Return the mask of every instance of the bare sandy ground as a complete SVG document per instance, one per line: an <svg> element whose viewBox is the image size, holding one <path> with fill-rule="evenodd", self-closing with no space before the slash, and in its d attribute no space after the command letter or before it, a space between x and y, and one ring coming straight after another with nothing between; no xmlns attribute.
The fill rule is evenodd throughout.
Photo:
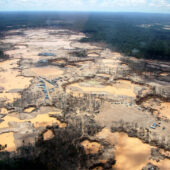
<svg viewBox="0 0 170 170"><path fill-rule="evenodd" d="M20 76L20 73L18 69L17 70L18 64L17 65L18 60L16 59L12 60L9 60L2 62L0 68L4 71L0 72L0 88L1 86L4 90L3 93L0 93L0 97L6 99L8 103L9 102L12 103L16 98L20 98L20 94L13 91L17 90L15 89L22 90L28 88L31 82L31 78L26 78L22 76Z"/></svg>
<svg viewBox="0 0 170 170"><path fill-rule="evenodd" d="M143 104L144 107L148 107L154 109L154 112L153 113L159 117L161 118L165 118L170 120L170 102L164 102L160 100L156 100L155 98L155 100L151 99L148 100L143 103Z"/></svg>
<svg viewBox="0 0 170 170"><path fill-rule="evenodd" d="M132 123L138 122L138 127L150 129L150 133L154 133L156 137L157 136L166 136L170 134L170 129L169 124L166 120L161 122L161 127L159 127L155 129L151 129L150 127L155 121L157 124L158 120L147 111L144 112L144 111L138 109L140 108L136 107L127 107L126 105L122 104L111 104L105 103L101 109L100 114L97 115L95 119L98 122L103 126L107 126L109 129L113 124L113 122L120 122L122 121ZM165 131L164 129L163 131L162 127L166 127Z"/></svg>
<svg viewBox="0 0 170 170"><path fill-rule="evenodd" d="M13 131L13 127L12 129L9 125L10 122L22 123L25 122L31 122L35 128L44 127L55 125L57 125L61 128L63 128L67 126L65 123L61 123L60 121L53 117L50 117L51 114L55 114L50 112L46 114L41 114L36 116L35 118L30 119L20 120L19 118L12 116L8 115L3 118L3 122L1 123L0 124L0 129L8 129L8 131ZM7 147L4 149L7 151L14 151L16 150L15 141L13 134L13 132L9 132L9 133L0 134L0 143L3 147L6 143ZM30 108L25 111L29 112L33 109L31 108Z"/></svg>
<svg viewBox="0 0 170 170"><path fill-rule="evenodd" d="M126 169L131 170L141 170L149 161L158 166L163 170L170 169L170 161L166 159L156 162L150 159L152 145L142 143L140 139L128 137L126 133L111 133L109 129L111 128L114 122L119 122L123 121L127 123L133 123L137 122L139 127L149 128L153 122L157 122L157 115L153 115L147 110L143 110L138 106L134 104L139 91L143 89L142 85L136 84L129 80L119 80L119 73L123 67L125 73L128 68L128 64L122 64L120 59L124 57L119 53L111 51L89 43L81 43L77 41L86 36L84 34L71 32L64 33L69 30L27 29L29 30L13 30L8 33L15 33L19 31L23 32L23 36L15 35L7 35L2 43L12 43L16 47L6 52L10 57L10 59L1 63L0 68L0 86L3 90L0 94L0 98L6 100L6 104L12 104L17 99L21 98L21 92L31 86L36 86L36 88L30 92L42 91L40 81L44 82L48 96L49 99L41 98L45 103L50 105L51 100L59 92L63 92L71 94L76 97L80 97L86 94L108 94L116 99L120 97L124 100L128 97L126 104L121 102L113 103L105 103L101 108L100 112L95 117L96 122L105 127L96 137L104 139L115 146L115 153L117 162L113 169L122 170ZM6 151L16 151L16 143L14 128L10 126L10 122L19 123L31 122L35 129L42 128L44 129L48 126L57 125L61 128L65 128L67 124L61 122L55 118L49 116L52 114L59 114L55 112L50 112L51 108L39 108L38 112L36 107L32 106L24 108L22 113L17 113L9 111L4 105L1 109L1 114L5 114L0 125L0 131L6 129L8 132L0 134L0 144L3 145L7 144ZM170 103L162 101L158 103L148 99L143 105L155 109L159 112L159 117L165 117L170 120ZM80 143L84 147L86 154L97 154L103 147L100 143L86 140ZM158 136L167 136L170 132L169 122L163 120L160 128L150 129L150 133L154 133ZM70 55L70 52L77 49L86 50L88 58L94 58L94 61L83 61L79 58ZM44 141L53 138L53 132L49 130L43 134ZM65 67L58 65L66 63L62 58L72 61L76 61L75 65L68 62ZM40 56L39 53L51 53L55 56ZM160 82L150 82L149 84L155 86ZM66 91L63 90L63 85L68 83ZM163 77L168 76L166 72L159 75ZM47 61L48 65L43 65L42 62ZM141 80L141 77L133 77L137 80ZM21 119L22 114L27 118ZM146 92L149 91L148 88L144 88ZM56 85L50 80L55 80ZM139 60L131 58L135 62ZM90 76L94 77L87 80ZM55 62L48 63L52 60ZM32 83L36 80L36 84ZM165 130L161 129L165 126ZM53 97L52 94L56 93ZM128 77L122 77L126 79Z"/></svg>
<svg viewBox="0 0 170 170"><path fill-rule="evenodd" d="M169 119L170 121L170 102L165 102L161 103L161 105L155 108L160 112L160 115L158 116L163 117L165 117Z"/></svg>
<svg viewBox="0 0 170 170"><path fill-rule="evenodd" d="M54 136L53 132L51 130L47 130L43 135L43 137L44 141L52 139Z"/></svg>
<svg viewBox="0 0 170 170"><path fill-rule="evenodd" d="M162 73L159 75L164 76L168 76L168 73Z"/></svg>
<svg viewBox="0 0 170 170"><path fill-rule="evenodd" d="M106 128L97 134L98 138L105 139L113 145L115 146L115 151L116 161L117 159L116 165L112 166L117 170L121 170L125 169L132 170L141 170L146 164L150 162L160 167L161 170L166 170L170 169L170 160L166 159L159 162L158 162L151 160L150 161L151 155L151 149L155 147L153 147L140 141L140 140L136 138L128 137L128 135L124 133L120 133L116 132L117 133L112 133L109 131L110 130Z"/></svg>
<svg viewBox="0 0 170 170"><path fill-rule="evenodd" d="M10 133L5 133L0 135L0 143L2 146L7 145L7 148L6 146L5 151L15 151L16 149L15 143L14 140L13 132L8 132Z"/></svg>
<svg viewBox="0 0 170 170"><path fill-rule="evenodd" d="M98 57L100 55L96 53L90 53L89 52L88 57Z"/></svg>
<svg viewBox="0 0 170 170"><path fill-rule="evenodd" d="M82 142L81 141L81 145L84 147L86 155L87 154L95 154L99 152L99 150L101 150L103 148L100 143L95 142L91 142L87 140L86 140Z"/></svg>
<svg viewBox="0 0 170 170"><path fill-rule="evenodd" d="M20 76L20 73L18 69L17 71L17 64L18 60L10 60L2 62L0 67L4 70L0 74L1 86L4 87L5 91L9 91L9 90L17 88L19 89L23 89L28 87L30 83L31 78L26 78L22 76Z"/></svg>
<svg viewBox="0 0 170 170"><path fill-rule="evenodd" d="M44 67L36 68L38 67L29 69L29 72L32 72L31 76L32 75L37 76L41 76L50 78L51 79L59 76L63 74L63 71L62 70L55 67L49 66L51 67Z"/></svg>
<svg viewBox="0 0 170 170"><path fill-rule="evenodd" d="M135 87L139 86L132 83L130 81L122 80L118 80L120 81L116 81L116 83L111 86L105 85L101 85L99 86L95 85L95 81L93 84L88 83L90 82L85 82L86 84L86 86L81 83L75 83L68 86L67 92L71 92L71 88L72 89L75 89L73 92L72 90L73 95L75 93L77 94L76 90L76 88L78 89L80 89L80 93L85 93L90 92L88 93L93 92L93 93L98 92L104 92L115 95L120 95L132 97L136 97L136 94L134 92ZM96 84L98 84L97 81ZM73 87L77 87L75 88Z"/></svg>
<svg viewBox="0 0 170 170"><path fill-rule="evenodd" d="M17 99L21 97L20 94L16 93L0 93L0 97L5 100L6 100L7 103L11 103L15 101Z"/></svg>
<svg viewBox="0 0 170 170"><path fill-rule="evenodd" d="M24 112L30 113L35 110L35 107L31 107L24 109Z"/></svg>
<svg viewBox="0 0 170 170"><path fill-rule="evenodd" d="M58 121L53 117L48 116L52 113L50 112L51 113L37 115L36 117L31 119L21 120L19 118L12 116L8 115L3 118L4 121L0 124L0 128L8 128L9 126L9 122L24 122L29 121L33 124L34 124L35 127L45 126L49 125L49 126L53 124L53 123L57 123L60 124L59 121ZM61 126L64 126L62 123Z"/></svg>

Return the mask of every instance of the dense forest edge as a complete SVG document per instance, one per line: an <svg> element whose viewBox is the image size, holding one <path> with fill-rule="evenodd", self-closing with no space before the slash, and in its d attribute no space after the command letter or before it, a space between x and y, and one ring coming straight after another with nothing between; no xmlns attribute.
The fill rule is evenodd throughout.
<svg viewBox="0 0 170 170"><path fill-rule="evenodd" d="M0 13L0 18L1 22L0 27L1 32L6 30L22 28L45 27L56 27L73 29L75 31L81 31L87 34L89 38L82 39L81 42L103 42L107 44L111 49L121 52L128 56L134 56L139 58L143 58L163 60L170 60L170 28L169 30L170 22L170 15L166 14L160 14L122 13L79 13L81 14L73 13L56 13L58 12L50 13L39 13L35 12L29 13L14 13Z"/></svg>
<svg viewBox="0 0 170 170"><path fill-rule="evenodd" d="M107 44L107 46L113 50L118 51L122 53L127 56L132 56L140 58L154 59L163 60L170 60L170 14L157 14L135 13L86 13L52 12L0 12L0 29L1 33L8 30L14 29L27 28L48 27L53 27L71 29L75 31L79 31L83 32L89 36L81 40L81 42L103 42ZM3 56L3 54L1 51L0 55Z"/></svg>

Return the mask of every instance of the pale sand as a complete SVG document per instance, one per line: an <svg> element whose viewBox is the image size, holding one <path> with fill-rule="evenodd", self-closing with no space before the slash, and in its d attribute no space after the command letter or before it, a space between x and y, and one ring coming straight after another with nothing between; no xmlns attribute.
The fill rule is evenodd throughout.
<svg viewBox="0 0 170 170"><path fill-rule="evenodd" d="M108 78L112 75L106 74L97 74L97 76L106 77Z"/></svg>
<svg viewBox="0 0 170 170"><path fill-rule="evenodd" d="M113 52L113 55L117 57L122 57L122 54L118 52Z"/></svg>
<svg viewBox="0 0 170 170"><path fill-rule="evenodd" d="M24 112L30 113L35 110L35 107L31 107L24 109Z"/></svg>
<svg viewBox="0 0 170 170"><path fill-rule="evenodd" d="M23 120L19 120L18 118L10 116L6 116L4 119L5 121L1 123L0 124L0 128L6 128L8 127L8 123L12 121L17 122L22 122L31 121L31 123L33 123L35 128L41 127L52 126L53 124L57 124L60 128L62 128L66 127L66 124L64 123L62 123L54 118L50 117L49 118L49 114L42 114L44 115L39 115L35 118L33 119ZM15 151L16 149L14 141L13 133L12 132L8 133L0 134L0 144L3 145L7 144L7 148L4 150L11 151Z"/></svg>
<svg viewBox="0 0 170 170"><path fill-rule="evenodd" d="M169 119L170 121L170 102L161 102L163 103L156 102L153 100L151 99L143 103L143 106L147 108L148 107L150 107L157 110L153 112L155 113L154 114L159 117L165 117Z"/></svg>
<svg viewBox="0 0 170 170"><path fill-rule="evenodd" d="M11 122L23 122L30 121L34 126L36 128L42 127L51 126L54 124L58 125L61 128L63 128L67 126L66 123L62 123L58 120L56 118L48 116L51 114L59 114L55 112L50 112L47 114L41 114L32 119L20 120L19 118L8 115L3 118L4 121L0 123L0 128L10 128L8 123ZM4 150L9 151L15 151L16 149L14 141L13 132L8 133L0 134L0 144L3 145L7 144L7 148ZM28 108L30 112L30 109L32 110L33 108Z"/></svg>
<svg viewBox="0 0 170 170"><path fill-rule="evenodd" d="M11 70L7 72L4 72L0 73L0 83L1 87L4 87L6 91L13 89L19 88L17 89L23 89L29 87L31 79L32 78L26 78L22 76L17 76L19 75L18 71Z"/></svg>
<svg viewBox="0 0 170 170"><path fill-rule="evenodd" d="M120 64L123 66L128 66L128 64Z"/></svg>
<svg viewBox="0 0 170 170"><path fill-rule="evenodd" d="M152 161L154 160L148 161L155 165L159 167L160 169L161 170L169 170L170 168L170 160L168 159L163 159L165 160L160 160L160 162Z"/></svg>
<svg viewBox="0 0 170 170"><path fill-rule="evenodd" d="M54 136L53 132L51 131L53 130L50 130L46 131L43 135L43 140L46 140L44 141L52 139Z"/></svg>
<svg viewBox="0 0 170 170"><path fill-rule="evenodd" d="M115 132L114 137L117 138L117 143L115 153L116 159L117 161L115 166L116 170L128 169L129 170L141 170L147 163L149 159L151 151L152 146L142 143L139 139L135 138L131 138L127 136L129 135L122 133L116 133Z"/></svg>
<svg viewBox="0 0 170 170"><path fill-rule="evenodd" d="M0 98L1 98L5 99L7 103L11 103L15 101L15 100L20 98L22 96L18 93L0 93Z"/></svg>
<svg viewBox="0 0 170 170"><path fill-rule="evenodd" d="M101 62L102 65L106 67L104 68L111 68L114 69L112 68L116 69L118 66L120 62L119 60L109 59L102 59Z"/></svg>
<svg viewBox="0 0 170 170"><path fill-rule="evenodd" d="M170 102L164 102L163 104L162 102L159 110L161 114L160 115L160 116L164 116L170 120Z"/></svg>
<svg viewBox="0 0 170 170"><path fill-rule="evenodd" d="M1 108L0 110L1 112L0 113L3 114L8 114L8 110L5 108Z"/></svg>
<svg viewBox="0 0 170 170"><path fill-rule="evenodd" d="M60 59L62 60L56 60L52 61L52 63L61 64L65 64L66 62L67 61Z"/></svg>
<svg viewBox="0 0 170 170"><path fill-rule="evenodd" d="M18 67L17 63L18 61L18 60L9 60L1 63L1 68L5 70L6 71L0 72L0 86L4 88L6 92L7 91L13 89L24 89L28 87L29 87L29 86L31 82L32 78L26 78L22 76L18 76L20 75L20 73L18 69L12 69Z"/></svg>
<svg viewBox="0 0 170 170"><path fill-rule="evenodd" d="M71 42L66 39L58 38L57 40L56 38L53 42L52 40L50 41L46 39L43 41L42 40L38 41L37 40L30 42L26 42L26 45L30 46L31 48L31 46L35 47L35 46L37 47L50 48L55 46L56 49L56 46L59 50L59 48L63 48L63 47L67 49L71 49L70 43Z"/></svg>
<svg viewBox="0 0 170 170"><path fill-rule="evenodd" d="M113 145L115 145L115 150L116 164L112 167L118 170L126 169L131 170L141 170L146 164L150 162L160 167L161 169L162 170L166 170L170 169L170 160L166 159L161 161L158 163L155 161L149 160L151 155L151 148L155 148L151 146L142 142L142 141L137 138L128 137L128 135L124 133L118 133L120 132L112 133L111 133L109 129L106 128L97 134L97 137L101 138L106 140Z"/></svg>
<svg viewBox="0 0 170 170"><path fill-rule="evenodd" d="M104 147L102 145L96 142L91 142L87 140L86 140L82 142L81 141L81 145L82 145L84 149L86 154L95 154L99 152L99 150L100 150Z"/></svg>
<svg viewBox="0 0 170 170"><path fill-rule="evenodd" d="M88 43L74 42L71 44L72 47L77 48L87 49L90 50L91 48L91 50L95 49L99 49L99 47L92 45Z"/></svg>
<svg viewBox="0 0 170 170"><path fill-rule="evenodd" d="M38 76L43 76L51 78L55 77L54 78L63 74L63 71L60 69L55 67L49 66L47 67L37 67L29 69L29 73L30 72L33 74L31 75Z"/></svg>
<svg viewBox="0 0 170 170"><path fill-rule="evenodd" d="M112 65L112 66L116 65L117 67L117 64L121 63L120 60L108 59L102 59L101 62L102 64L107 65Z"/></svg>
<svg viewBox="0 0 170 170"><path fill-rule="evenodd" d="M88 57L98 57L100 55L96 53L90 53L89 52Z"/></svg>
<svg viewBox="0 0 170 170"><path fill-rule="evenodd" d="M105 139L110 143L114 145L115 145L115 152L116 164L112 167L115 168L117 170L121 170L125 169L132 170L140 170L146 165L148 160L150 156L151 150L151 146L147 145L148 144L143 144L140 140L136 138L132 138L128 137L128 135L124 133L120 133L116 132L117 133L112 133L107 129L106 128L96 135L100 138Z"/></svg>
<svg viewBox="0 0 170 170"><path fill-rule="evenodd" d="M160 76L168 76L168 73L161 73Z"/></svg>
<svg viewBox="0 0 170 170"><path fill-rule="evenodd" d="M58 120L55 118L51 117L50 118L48 114L42 114L44 115L39 115L35 118L31 120L30 120L34 125L35 128L41 127L52 126L53 124L57 124L60 128L65 128L66 126L66 124L64 123L62 123Z"/></svg>
<svg viewBox="0 0 170 170"><path fill-rule="evenodd" d="M12 57L17 59L18 58L30 59L35 61L33 62L36 62L42 58L39 56L38 55L39 51L34 50L29 48L23 49L25 48L20 49L12 50L6 52L6 54L11 55L9 56L14 56Z"/></svg>
<svg viewBox="0 0 170 170"><path fill-rule="evenodd" d="M6 150L4 151L10 151L8 152L13 151L17 150L16 149L16 145L15 147L13 132L9 132L9 133L0 134L0 143L3 147L6 143L7 147L3 150L2 151Z"/></svg>
<svg viewBox="0 0 170 170"><path fill-rule="evenodd" d="M67 88L66 91L66 93L68 93L75 97L83 97L83 92L81 90L77 90L75 91L74 89L74 91L69 88Z"/></svg>
<svg viewBox="0 0 170 170"><path fill-rule="evenodd" d="M102 59L102 63L106 64L110 64L113 63L111 64L115 63L115 60L111 59Z"/></svg>
<svg viewBox="0 0 170 170"><path fill-rule="evenodd" d="M123 95L131 97L136 97L136 96L134 92L135 84L133 84L129 81L121 80L117 82L111 86L105 85L107 86L97 87L92 86L94 87L91 86L93 85L86 87L83 86L79 83L74 83L68 86L66 90L68 92L72 91L68 88L71 87L76 87L80 89L84 92L105 92L115 95ZM74 91L71 93L76 93L76 91Z"/></svg>
<svg viewBox="0 0 170 170"><path fill-rule="evenodd" d="M30 119L20 120L19 118L8 115L3 118L4 121L0 123L0 128L9 128L9 127L8 123L11 122L24 122L29 121L33 124L34 124L35 129L36 128L41 127L52 126L53 124L57 124L58 126L62 128L67 126L66 125L65 123L61 123L60 121L53 117L48 116L51 114L55 114L53 113L49 112L51 113L46 114L42 114L38 115L34 118Z"/></svg>
<svg viewBox="0 0 170 170"><path fill-rule="evenodd" d="M81 38L85 38L86 37L83 33L79 33L76 35L70 35L69 39L72 40L80 40Z"/></svg>

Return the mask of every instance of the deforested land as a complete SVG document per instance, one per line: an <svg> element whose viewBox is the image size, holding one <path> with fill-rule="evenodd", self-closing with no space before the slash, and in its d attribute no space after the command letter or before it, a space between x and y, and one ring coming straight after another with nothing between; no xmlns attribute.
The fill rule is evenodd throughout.
<svg viewBox="0 0 170 170"><path fill-rule="evenodd" d="M116 13L76 13L32 12L28 13L4 12L0 14L0 169L82 169L96 169L137 170L158 169L165 170L170 169L170 44L170 15L166 14Z"/></svg>

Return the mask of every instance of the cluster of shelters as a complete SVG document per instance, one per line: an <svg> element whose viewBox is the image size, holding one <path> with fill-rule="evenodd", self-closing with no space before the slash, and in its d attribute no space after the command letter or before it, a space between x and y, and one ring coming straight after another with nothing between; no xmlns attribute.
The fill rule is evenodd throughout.
<svg viewBox="0 0 170 170"><path fill-rule="evenodd" d="M62 80L59 76L59 78L56 78L51 81L51 85L52 84L56 87L58 87L58 82L62 82Z"/></svg>
<svg viewBox="0 0 170 170"><path fill-rule="evenodd" d="M54 80L59 80L59 78L58 78L51 80L46 79L48 78L42 78L50 84L56 87L58 87L57 83L58 82Z"/></svg>
<svg viewBox="0 0 170 170"><path fill-rule="evenodd" d="M45 95L45 99L48 100L49 98L48 92L44 81L42 80L40 80L40 84L36 84L38 85L36 86L41 88Z"/></svg>
<svg viewBox="0 0 170 170"><path fill-rule="evenodd" d="M49 53L45 52L46 53L40 53L37 55L42 56L57 56L53 53Z"/></svg>
<svg viewBox="0 0 170 170"><path fill-rule="evenodd" d="M156 123L154 122L150 127L150 128L155 129L157 128L155 127L160 127L161 126L161 122Z"/></svg>

